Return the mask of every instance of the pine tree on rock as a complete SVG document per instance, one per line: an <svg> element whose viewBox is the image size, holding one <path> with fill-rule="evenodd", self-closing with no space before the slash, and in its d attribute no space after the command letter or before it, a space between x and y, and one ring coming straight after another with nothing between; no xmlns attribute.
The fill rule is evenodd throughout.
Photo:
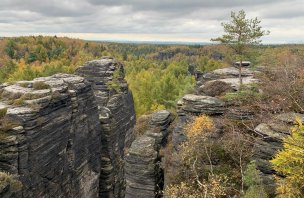
<svg viewBox="0 0 304 198"><path fill-rule="evenodd" d="M231 12L231 21L227 23L220 24L223 26L225 34L217 38L211 39L211 41L217 41L228 46L233 49L236 54L240 60L240 64L238 65L239 71L239 75L240 85L242 85L242 75L241 77L243 57L249 45L257 45L261 43L261 37L270 33L269 31L264 31L260 25L261 21L256 18L252 19L247 19L245 11L241 10L236 14L235 12Z"/></svg>

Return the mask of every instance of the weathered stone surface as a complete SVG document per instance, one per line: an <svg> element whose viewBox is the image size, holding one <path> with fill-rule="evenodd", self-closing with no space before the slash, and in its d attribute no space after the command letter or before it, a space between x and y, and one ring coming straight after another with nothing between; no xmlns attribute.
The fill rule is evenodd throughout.
<svg viewBox="0 0 304 198"><path fill-rule="evenodd" d="M214 115L219 114L223 114L225 110L225 103L222 101L214 97L208 96L203 96L190 94L186 94L178 104L180 109L184 111L194 113L201 114Z"/></svg>
<svg viewBox="0 0 304 198"><path fill-rule="evenodd" d="M99 111L99 117L101 124L101 128L102 132L101 136L102 146L101 154L102 158L101 165L100 194L101 197L124 197L124 188L125 184L124 179L124 170L123 166L124 152L125 147L129 147L133 139L132 133L135 122L135 113L133 99L132 95L128 88L126 81L124 79L124 70L123 65L112 58L107 57L100 60L91 61L80 67L76 70L76 74L85 78L92 83L92 87L95 95ZM118 85L119 90L116 90L110 86L114 83ZM120 73L116 79L113 76L115 72Z"/></svg>
<svg viewBox="0 0 304 198"><path fill-rule="evenodd" d="M186 125L191 121L192 117L192 116L185 114L179 114L179 115L176 121L175 126L173 130L172 137L172 142L175 149L176 150L178 150L179 147L182 142L186 141L187 138L184 130L185 130Z"/></svg>
<svg viewBox="0 0 304 198"><path fill-rule="evenodd" d="M226 114L229 119L236 120L252 120L254 117L254 112L253 112L249 109L244 108L232 107L227 110Z"/></svg>
<svg viewBox="0 0 304 198"><path fill-rule="evenodd" d="M290 129L296 118L297 117L303 119L304 114L299 114L291 112L287 112L289 113L284 113L274 116L272 120L270 120L266 123L261 123L254 129L256 133L260 135L260 138L257 139L254 145L254 149L253 150L254 154L253 159L256 161L257 167L263 174L261 175L268 194L274 197L275 191L275 183L273 178L276 173L269 162L282 147L282 142L283 138L290 134Z"/></svg>
<svg viewBox="0 0 304 198"><path fill-rule="evenodd" d="M20 100L17 107L14 103L8 107L6 115L2 120L1 124L2 130L6 130L6 137L0 140L0 145L1 149L0 156L1 160L0 164L1 170L19 175L19 178L23 185L22 197L97 197L100 172L100 156L101 140L100 125L98 121L98 115L97 106L93 92L89 83L79 76L62 74L52 76L27 82L25 89L21 83L6 86L3 92L4 96L2 103L11 103L11 100ZM38 90L34 89L33 86L38 81L44 85ZM11 128L5 129L5 122L11 122ZM34 99L36 103L29 103ZM37 100L46 97L48 97L44 100ZM56 91L61 90L61 93Z"/></svg>
<svg viewBox="0 0 304 198"><path fill-rule="evenodd" d="M276 119L283 122L290 124L294 124L296 119L298 118L299 119L303 122L304 122L304 114L297 113L291 112L287 112L289 113L283 113L276 116L275 115L275 119Z"/></svg>
<svg viewBox="0 0 304 198"><path fill-rule="evenodd" d="M228 78L235 78L239 76L239 70L237 68L233 67L228 67L226 68L218 69L211 72L207 73L203 75L203 78L207 80L212 80ZM255 75L253 74L255 73L246 68L242 68L242 72L241 73L242 77L247 77Z"/></svg>
<svg viewBox="0 0 304 198"><path fill-rule="evenodd" d="M279 132L274 130L268 125L264 123L259 124L254 130L259 134L263 136L262 137L266 140L267 139L269 141L281 141L285 136L286 138L286 134L282 133Z"/></svg>
<svg viewBox="0 0 304 198"><path fill-rule="evenodd" d="M214 80L218 82L218 81L229 84L232 89L238 91L240 87L240 83L239 78L226 78L222 79L220 79ZM243 77L242 80L243 85L247 85L255 83L256 83L260 82L256 79L252 77ZM213 81L209 81L209 83L215 82Z"/></svg>
<svg viewBox="0 0 304 198"><path fill-rule="evenodd" d="M146 198L155 196L156 186L156 180L155 173L156 163L158 155L155 149L155 139L151 137L145 136L141 136L133 142L126 156L126 167L125 165L126 173L126 180L127 184L126 193L126 198L141 197Z"/></svg>
<svg viewBox="0 0 304 198"><path fill-rule="evenodd" d="M126 198L131 198L135 197L142 198L150 198L159 196L159 191L162 190L163 184L163 171L160 166L161 162L161 156L159 155L159 151L163 145L165 146L168 134L168 129L173 119L172 114L168 111L164 110L152 114L150 125L144 135L141 136L135 139L127 153L125 160L125 166L126 174L125 172L126 182Z"/></svg>

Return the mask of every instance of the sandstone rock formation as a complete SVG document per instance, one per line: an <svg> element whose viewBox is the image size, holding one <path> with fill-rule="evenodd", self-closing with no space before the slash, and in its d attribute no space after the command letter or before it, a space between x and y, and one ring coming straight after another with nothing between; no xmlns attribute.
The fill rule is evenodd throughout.
<svg viewBox="0 0 304 198"><path fill-rule="evenodd" d="M178 103L178 108L187 112L195 113L200 114L214 115L219 114L223 114L225 109L225 103L222 101L214 97L207 96L203 96L191 94L186 94Z"/></svg>
<svg viewBox="0 0 304 198"><path fill-rule="evenodd" d="M164 110L154 113L150 122L150 125L145 134L135 139L127 153L126 158L126 163L125 167L126 171L126 198L131 198L135 197L140 198L159 197L163 186L163 171L160 166L161 158L159 152L162 146L165 146L167 139L168 133L168 129L170 125L173 120L173 118L170 112Z"/></svg>
<svg viewBox="0 0 304 198"><path fill-rule="evenodd" d="M8 172L21 181L22 188L17 197L124 197L124 170L123 166L124 148L129 145L132 140L132 129L135 122L135 116L132 96L123 78L124 71L122 65L111 58L104 59L88 62L77 70L77 75L65 74L57 74L50 77L38 78L31 81L22 81L11 84L2 84L0 88L1 99L0 104L1 118L0 127L0 170ZM0 188L0 193L6 192L3 196L10 197L9 191L5 191Z"/></svg>
<svg viewBox="0 0 304 198"><path fill-rule="evenodd" d="M282 147L282 139L290 133L290 129L296 118L297 117L304 120L304 115L302 114L290 112L291 113L284 113L274 116L272 120L270 120L266 123L262 123L257 126L255 130L260 136L256 141L254 147L254 154L253 158L255 159L257 164L257 168L262 172L262 178L264 182L268 194L274 196L275 190L275 183L274 178L275 172L272 168L269 162Z"/></svg>
<svg viewBox="0 0 304 198"><path fill-rule="evenodd" d="M111 58L103 58L105 59L91 61L80 67L76 71L77 75L85 77L88 81L92 83L92 88L96 98L101 126L101 141L102 146L101 151L101 176L100 189L102 197L112 196L117 197L123 197L124 193L124 171L123 164L124 148L129 147L133 139L132 134L133 127L135 123L135 115L133 99L132 95L124 78L124 70L122 64Z"/></svg>
<svg viewBox="0 0 304 198"><path fill-rule="evenodd" d="M1 142L0 166L2 170L18 176L23 185L22 197L60 197L64 196L77 197L97 197L100 173L100 162L101 134L96 101L90 84L85 79L78 76L65 74L58 74L50 77L40 78L30 81L22 81L12 85L8 85L2 88L2 109L4 105L6 109L6 115L2 118L1 131L2 135Z"/></svg>
<svg viewBox="0 0 304 198"><path fill-rule="evenodd" d="M237 68L233 67L227 67L229 68L224 68L215 70L211 72L207 73L203 75L203 85L201 85L200 89L204 89L204 88L206 81L209 83L218 83L219 81L225 83L229 84L233 90L239 90L240 85L239 80L239 71ZM253 83L258 83L258 79L254 78L254 72L247 68L242 68L241 74L243 83L245 85L249 85Z"/></svg>

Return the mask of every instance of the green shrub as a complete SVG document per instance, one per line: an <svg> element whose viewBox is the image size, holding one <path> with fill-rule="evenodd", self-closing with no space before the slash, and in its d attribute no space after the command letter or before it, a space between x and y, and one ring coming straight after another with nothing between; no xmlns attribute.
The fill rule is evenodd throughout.
<svg viewBox="0 0 304 198"><path fill-rule="evenodd" d="M121 92L120 88L120 84L119 80L120 76L120 70L118 67L117 70L116 69L113 73L113 79L107 83L108 88L111 90L117 92L115 93L119 93Z"/></svg>
<svg viewBox="0 0 304 198"><path fill-rule="evenodd" d="M243 86L236 92L230 92L226 93L223 97L224 100L229 101L246 102L250 103L253 101L259 100L263 99L263 94L258 91L257 85L252 84L252 85Z"/></svg>
<svg viewBox="0 0 304 198"><path fill-rule="evenodd" d="M244 198L254 198L252 197L266 198L268 197L266 192L265 191L262 181L260 177L260 171L257 170L257 167L255 161L251 161L247 166L247 168L244 174L244 183L247 187L247 189L245 193Z"/></svg>

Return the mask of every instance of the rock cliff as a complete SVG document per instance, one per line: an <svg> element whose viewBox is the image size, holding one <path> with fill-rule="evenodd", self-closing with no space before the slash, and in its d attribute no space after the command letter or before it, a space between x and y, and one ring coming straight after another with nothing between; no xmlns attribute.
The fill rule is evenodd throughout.
<svg viewBox="0 0 304 198"><path fill-rule="evenodd" d="M101 170L100 195L102 197L124 197L124 164L123 160L125 147L129 147L133 140L132 133L133 127L136 121L134 108L133 97L124 78L124 70L122 64L111 58L103 58L105 59L87 62L84 66L79 67L76 72L79 76L83 76L87 81L91 82L93 91L95 95L98 108L99 119L101 124Z"/></svg>
<svg viewBox="0 0 304 198"><path fill-rule="evenodd" d="M74 75L58 74L50 77L40 78L30 81L22 81L12 85L4 85L2 89L2 110L6 109L6 115L2 118L1 131L1 170L17 175L23 186L21 197L97 197L100 173L100 168L101 134L96 101L90 84L85 79Z"/></svg>
<svg viewBox="0 0 304 198"><path fill-rule="evenodd" d="M126 171L126 198L130 198L137 197L137 198L160 197L161 195L161 190L163 190L164 180L164 173L161 167L161 160L160 149L166 145L170 125L173 120L173 117L171 113L165 110L153 113L148 128L146 132L141 136L135 139L127 153L126 158L126 163L125 167Z"/></svg>
<svg viewBox="0 0 304 198"><path fill-rule="evenodd" d="M132 129L135 122L135 116L132 95L123 79L124 75L123 66L110 57L89 62L82 66L76 71L77 75L59 74L48 77L34 79L33 81L22 81L11 84L3 84L0 88L1 96L0 109L1 113L0 140L0 168L2 172L7 172L22 183L22 189L11 192L9 183L0 188L0 195L4 197L14 196L19 197L123 197L124 191L124 170L123 166L124 148L129 145L132 138Z"/></svg>

